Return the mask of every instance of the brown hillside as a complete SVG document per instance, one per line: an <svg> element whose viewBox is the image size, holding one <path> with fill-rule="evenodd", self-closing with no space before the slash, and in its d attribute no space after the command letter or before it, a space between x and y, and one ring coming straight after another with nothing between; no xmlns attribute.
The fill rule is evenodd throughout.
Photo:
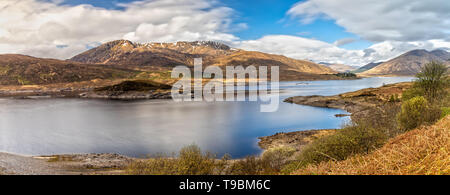
<svg viewBox="0 0 450 195"><path fill-rule="evenodd" d="M125 70L98 65L93 65L83 64L52 59L45 59L32 57L23 55L9 54L0 55L0 85L17 85L44 84L63 83L85 81L96 79L106 79L127 78L136 74L135 71Z"/></svg>
<svg viewBox="0 0 450 195"><path fill-rule="evenodd" d="M389 141L385 146L368 155L363 156L359 155L340 162L332 162L322 163L316 166L310 166L304 169L299 170L294 174L347 175L412 175L416 174L435 175L450 175L450 115L434 125L420 128L398 136Z"/></svg>

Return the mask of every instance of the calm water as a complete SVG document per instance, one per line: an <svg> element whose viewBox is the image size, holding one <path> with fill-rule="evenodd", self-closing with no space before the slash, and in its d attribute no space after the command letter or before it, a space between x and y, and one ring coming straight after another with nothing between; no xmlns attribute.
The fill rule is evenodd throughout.
<svg viewBox="0 0 450 195"><path fill-rule="evenodd" d="M198 145L203 149L216 153L220 156L227 152L236 158L262 152L257 145L257 137L271 135L278 132L284 132L313 129L337 128L349 118L337 118L333 115L347 112L341 110L310 107L284 103L280 101L279 111L272 113L260 113L258 102L223 102L209 103L201 102L177 103L159 100L127 102L118 101L70 99L52 99L30 100L0 99L0 151L29 155L40 155L70 153L118 153L136 157L163 152L174 152L184 146L194 143ZM409 81L413 78L399 77L397 78L368 78L360 80L342 81L282 82L280 86L280 99L284 99L295 95L332 95L372 87L378 87L384 84Z"/></svg>

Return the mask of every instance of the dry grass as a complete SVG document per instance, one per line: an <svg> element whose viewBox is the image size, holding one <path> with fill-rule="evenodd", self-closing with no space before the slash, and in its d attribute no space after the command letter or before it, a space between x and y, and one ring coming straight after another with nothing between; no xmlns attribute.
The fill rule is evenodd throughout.
<svg viewBox="0 0 450 195"><path fill-rule="evenodd" d="M450 116L448 116L432 126L422 127L398 136L392 139L385 145L381 148L368 155L358 155L341 162L327 162L316 165L311 165L303 169L298 170L293 174L324 175L450 175Z"/></svg>

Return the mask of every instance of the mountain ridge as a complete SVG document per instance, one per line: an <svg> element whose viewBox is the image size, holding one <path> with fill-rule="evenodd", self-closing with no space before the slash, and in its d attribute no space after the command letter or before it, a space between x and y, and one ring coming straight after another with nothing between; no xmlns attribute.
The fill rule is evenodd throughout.
<svg viewBox="0 0 450 195"><path fill-rule="evenodd" d="M442 50L437 50L429 51L422 49L415 49L417 50L412 50L405 53L384 63L380 64L373 68L368 70L361 73L360 74L364 76L388 75L403 76L411 76L416 74L420 72L421 68L427 63L434 61L438 61L450 65L450 53L446 51Z"/></svg>
<svg viewBox="0 0 450 195"><path fill-rule="evenodd" d="M356 70L360 67L353 66L342 64L328 63L324 62L320 62L319 64L324 65L331 68L332 69L338 72L344 73L347 72L351 72Z"/></svg>
<svg viewBox="0 0 450 195"><path fill-rule="evenodd" d="M245 66L253 65L257 67L262 66L280 66L280 79L284 80L294 80L298 79L303 80L306 78L315 80L314 75L319 79L325 79L323 75L330 75L329 79L340 79L331 75L338 73L330 68L310 61L293 59L285 56L254 51L249 51L232 48L220 42L204 41L165 43L136 43L126 40L116 40L98 46L73 57L69 61L85 63L104 64L137 69L151 70L156 69L169 71L174 67L178 65L184 65L192 67L194 58L203 58L203 66L215 65L223 68L226 66L236 66L240 65Z"/></svg>
<svg viewBox="0 0 450 195"><path fill-rule="evenodd" d="M354 73L361 73L365 71L369 70L385 62L372 62L370 63L365 65L361 67L356 70L352 71Z"/></svg>

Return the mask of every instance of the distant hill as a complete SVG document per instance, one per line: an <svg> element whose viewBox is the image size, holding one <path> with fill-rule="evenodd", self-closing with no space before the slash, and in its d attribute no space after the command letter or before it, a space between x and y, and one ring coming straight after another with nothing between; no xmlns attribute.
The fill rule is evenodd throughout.
<svg viewBox="0 0 450 195"><path fill-rule="evenodd" d="M23 55L11 54L0 55L0 85L29 85L46 84L63 83L83 81L87 81L95 79L104 79L127 78L135 75L135 71L119 69L106 66L85 64L52 59L45 59L32 57Z"/></svg>
<svg viewBox="0 0 450 195"><path fill-rule="evenodd" d="M183 42L171 43L149 43L145 44L135 43L125 40L118 40L104 44L80 54L70 59L70 61L85 63L105 64L137 69L143 69L147 70L158 69L169 70L175 66L180 65L193 66L193 59L201 57L203 60L203 66L216 65L221 67L242 65L245 66L251 65L258 66L280 66L280 79L285 80L308 79L334 79L335 77L329 76L326 78L325 74L335 74L337 72L328 67L314 63L309 61L292 59L284 56L252 51L247 51L239 49L234 49L224 44L210 41Z"/></svg>
<svg viewBox="0 0 450 195"><path fill-rule="evenodd" d="M377 75L391 75L408 76L417 74L424 65L432 61L440 61L450 65L450 53L443 50L436 50L432 51L422 50L412 50L391 60L390 60L360 74L364 76Z"/></svg>
<svg viewBox="0 0 450 195"><path fill-rule="evenodd" d="M354 73L360 73L371 69L383 63L384 62L380 62L376 63L372 62L373 63L370 63L361 67L356 70L352 71Z"/></svg>
<svg viewBox="0 0 450 195"><path fill-rule="evenodd" d="M356 70L360 67L353 66L342 64L335 64L320 62L322 63L318 63L324 65L331 68L332 69L338 72L343 72L341 73L347 72L351 72Z"/></svg>

